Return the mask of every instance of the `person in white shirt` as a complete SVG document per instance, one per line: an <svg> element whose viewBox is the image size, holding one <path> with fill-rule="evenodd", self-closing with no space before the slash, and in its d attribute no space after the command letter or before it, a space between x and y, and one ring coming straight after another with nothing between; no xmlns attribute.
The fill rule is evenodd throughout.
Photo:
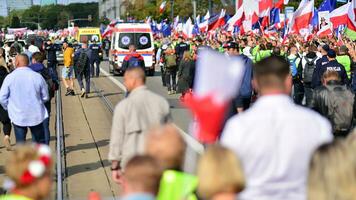
<svg viewBox="0 0 356 200"><path fill-rule="evenodd" d="M246 200L306 200L306 182L310 160L313 152L322 144L332 141L331 126L327 120L315 112L306 108L294 104L289 95L292 87L292 79L288 61L282 57L278 56L272 56L264 59L255 65L254 70L254 77L253 84L261 96L251 108L243 113L235 116L228 121L222 135L221 141L222 145L231 148L237 155L241 161L247 182L247 188L239 195L239 199Z"/></svg>
<svg viewBox="0 0 356 200"><path fill-rule="evenodd" d="M34 45L35 43L34 39L33 41L32 39L31 44L28 49L32 54L36 52L40 52L40 51L38 47Z"/></svg>

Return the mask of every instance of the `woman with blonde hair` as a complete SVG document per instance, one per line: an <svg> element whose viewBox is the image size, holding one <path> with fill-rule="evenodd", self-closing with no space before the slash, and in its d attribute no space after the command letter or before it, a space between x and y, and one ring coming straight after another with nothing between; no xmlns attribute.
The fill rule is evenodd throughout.
<svg viewBox="0 0 356 200"><path fill-rule="evenodd" d="M52 174L51 165L52 161L51 156L51 151L49 147L45 145L26 145L17 147L10 155L5 167L6 174L9 178L9 182L11 182L10 194L6 195L0 196L0 200L40 200L47 199L50 193L52 182L51 176Z"/></svg>
<svg viewBox="0 0 356 200"><path fill-rule="evenodd" d="M183 57L179 65L178 74L178 88L177 92L182 94L183 97L186 92L188 92L193 86L194 75L195 69L195 62L192 58L191 54L189 51L185 51L183 55Z"/></svg>
<svg viewBox="0 0 356 200"><path fill-rule="evenodd" d="M309 173L308 182L308 200L356 200L356 168L355 145L351 145L349 141L341 140L336 140L329 144L325 144L318 148L312 157ZM354 139L352 143L356 143Z"/></svg>
<svg viewBox="0 0 356 200"><path fill-rule="evenodd" d="M234 153L228 149L219 145L214 145L209 147L201 158L198 164L198 170L197 172L199 181L198 190L198 195L202 198L208 200L235 200L237 194L243 190L245 186L245 180L241 166L239 161Z"/></svg>

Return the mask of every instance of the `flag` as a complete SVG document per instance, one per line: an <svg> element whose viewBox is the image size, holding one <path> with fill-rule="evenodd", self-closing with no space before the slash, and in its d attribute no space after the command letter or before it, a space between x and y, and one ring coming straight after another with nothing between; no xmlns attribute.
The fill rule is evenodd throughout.
<svg viewBox="0 0 356 200"><path fill-rule="evenodd" d="M195 23L194 24L192 32L192 35L193 37L200 34L200 32L199 27L197 22Z"/></svg>
<svg viewBox="0 0 356 200"><path fill-rule="evenodd" d="M173 29L176 31L177 31L177 27L179 22L179 16L176 16L174 19L173 25Z"/></svg>
<svg viewBox="0 0 356 200"><path fill-rule="evenodd" d="M317 33L318 38L319 37L332 36L333 32L330 26L328 24L327 26L323 26Z"/></svg>
<svg viewBox="0 0 356 200"><path fill-rule="evenodd" d="M333 26L334 29L339 27L341 25L347 24L348 18L348 10L351 4L352 3L348 3L336 9L330 13L330 22L332 22Z"/></svg>
<svg viewBox="0 0 356 200"><path fill-rule="evenodd" d="M159 9L160 13L163 13L166 7L166 1L163 1L160 5Z"/></svg>
<svg viewBox="0 0 356 200"><path fill-rule="evenodd" d="M105 37L111 36L111 35L113 32L115 28L115 27L119 22L118 20L114 19L115 20L111 20L111 21L104 31L102 35L103 39Z"/></svg>
<svg viewBox="0 0 356 200"><path fill-rule="evenodd" d="M223 26L226 23L224 17L225 19L225 12L226 12L223 8L220 13L220 14L216 20L215 19L209 20L209 26L208 30L214 30L218 28Z"/></svg>
<svg viewBox="0 0 356 200"><path fill-rule="evenodd" d="M314 0L309 1L305 0L301 2L298 8L293 15L293 17L291 23L291 27L290 32L300 33L301 34L305 34L309 28L312 18L314 9Z"/></svg>
<svg viewBox="0 0 356 200"><path fill-rule="evenodd" d="M227 24L227 30L229 31L233 31L235 26L240 27L242 24L245 18L243 7L240 7L237 11L234 16L229 19L226 24Z"/></svg>
<svg viewBox="0 0 356 200"><path fill-rule="evenodd" d="M171 28L170 24L167 24L167 22L163 22L161 27L161 32L164 37L172 36L171 35Z"/></svg>
<svg viewBox="0 0 356 200"><path fill-rule="evenodd" d="M278 8L273 8L271 9L270 18L270 24L273 25L279 23L280 23L280 16L279 18L280 14L280 9Z"/></svg>
<svg viewBox="0 0 356 200"><path fill-rule="evenodd" d="M321 11L327 11L331 12L332 11L336 8L336 4L337 0L324 0L321 4L318 9L319 13Z"/></svg>
<svg viewBox="0 0 356 200"><path fill-rule="evenodd" d="M243 62L240 58L232 59L226 59L226 56L212 50L200 50L198 56L204 59L198 59L196 69L193 94L188 96L184 101L184 103L192 112L197 120L197 128L194 133L200 142L207 143L214 143L219 138L225 115L230 101L238 94L245 69Z"/></svg>
<svg viewBox="0 0 356 200"><path fill-rule="evenodd" d="M352 0L352 1L349 7L348 12L348 19L347 28L353 31L356 31L356 0Z"/></svg>
<svg viewBox="0 0 356 200"><path fill-rule="evenodd" d="M262 19L260 23L261 23L261 26L265 27L269 25L270 17L270 12L272 8L273 4L272 0L260 0L258 5L259 7L259 17L263 18Z"/></svg>
<svg viewBox="0 0 356 200"><path fill-rule="evenodd" d="M203 33L208 31L208 30L210 15L209 11L207 11L207 12L203 19L203 23L202 21L199 25L200 32L201 32Z"/></svg>
<svg viewBox="0 0 356 200"><path fill-rule="evenodd" d="M282 10L285 4L286 5L287 5L289 1L290 0L279 0L277 3L276 2L274 7L279 9Z"/></svg>
<svg viewBox="0 0 356 200"><path fill-rule="evenodd" d="M188 19L184 25L183 26L183 31L182 29L183 37L186 38L192 38L193 36L193 25L191 19L192 18L188 18Z"/></svg>
<svg viewBox="0 0 356 200"><path fill-rule="evenodd" d="M356 31L354 31L348 28L346 28L344 34L349 38L352 40L356 40Z"/></svg>
<svg viewBox="0 0 356 200"><path fill-rule="evenodd" d="M319 18L318 11L315 7L314 10L314 11L312 19L312 25L314 28L315 26L317 30L319 26Z"/></svg>

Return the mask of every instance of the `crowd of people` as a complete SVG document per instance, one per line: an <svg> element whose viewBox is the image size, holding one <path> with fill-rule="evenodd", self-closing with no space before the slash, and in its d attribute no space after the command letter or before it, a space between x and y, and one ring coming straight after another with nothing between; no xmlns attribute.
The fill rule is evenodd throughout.
<svg viewBox="0 0 356 200"><path fill-rule="evenodd" d="M129 200L199 200L268 199L323 200L334 199L343 200L356 199L356 132L352 132L355 123L356 61L356 44L345 37L340 40L332 38L312 38L306 42L302 37L293 35L286 41L278 40L275 36L257 35L233 36L220 33L213 37L186 39L182 37L156 38L156 66L161 69L162 83L169 95L181 93L183 102L187 93L194 95L194 83L197 61L205 58L199 56L200 49L211 49L222 53L229 59L242 59L245 68L240 90L237 96L231 100L219 139L213 144L206 144L204 153L200 156L195 175L185 172L183 166L188 146L184 138L174 125L168 100L154 93L147 87L143 61L133 44L129 46L130 53L124 60L124 84L127 90L127 96L116 105L113 117L108 158L111 162L112 180L122 188L122 199ZM55 61L49 41L47 45L47 67L43 66L44 55L33 48L26 48L31 54L19 52L14 56L13 70L5 63L4 49L0 62L6 64L0 67L1 82L0 99L0 120L4 125L5 141L9 144L9 135L13 124L17 143L25 142L27 129L31 129L33 142L49 144L48 122L50 101L58 84ZM5 170L14 185L9 195L0 197L0 199L45 199L50 193L51 159L45 146L39 145L26 145L13 150ZM87 97L90 92L90 77L99 76L99 69L94 70L90 63L99 62L92 57L94 51L85 43L76 51L67 41L63 43L64 64L61 75L67 96L74 94L74 76L78 79L82 97Z"/></svg>

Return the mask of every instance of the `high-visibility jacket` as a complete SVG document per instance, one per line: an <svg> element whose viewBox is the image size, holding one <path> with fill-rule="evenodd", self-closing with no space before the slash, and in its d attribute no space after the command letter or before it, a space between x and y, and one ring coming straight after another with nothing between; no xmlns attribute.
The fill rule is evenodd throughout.
<svg viewBox="0 0 356 200"><path fill-rule="evenodd" d="M339 63L344 66L345 69L347 73L349 80L351 77L351 60L349 56L347 55L339 55L341 56L337 56L336 59L338 62Z"/></svg>
<svg viewBox="0 0 356 200"><path fill-rule="evenodd" d="M159 192L157 198L157 200L183 200L181 199L190 200L197 200L197 198L195 194L194 194L196 190L198 185L198 181L197 177L183 172L172 170L166 170L163 174L160 185Z"/></svg>
<svg viewBox="0 0 356 200"><path fill-rule="evenodd" d="M14 194L10 194L8 195L4 195L0 196L0 200L32 200L32 199L19 195Z"/></svg>

